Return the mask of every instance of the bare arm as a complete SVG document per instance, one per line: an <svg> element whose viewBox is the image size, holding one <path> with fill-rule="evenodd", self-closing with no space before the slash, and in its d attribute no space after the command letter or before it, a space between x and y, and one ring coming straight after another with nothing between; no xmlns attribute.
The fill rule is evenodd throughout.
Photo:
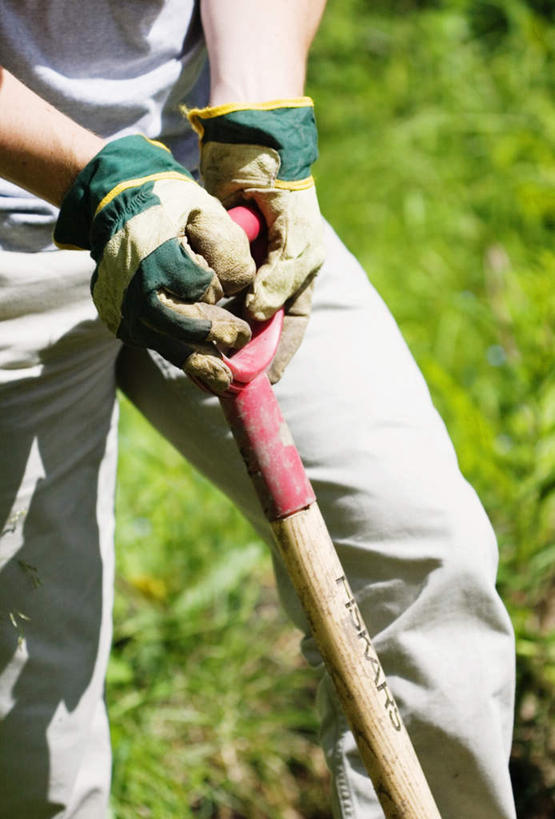
<svg viewBox="0 0 555 819"><path fill-rule="evenodd" d="M0 67L0 175L57 206L82 168L100 151L104 144L104 140L79 125L30 90L6 70Z"/></svg>
<svg viewBox="0 0 555 819"><path fill-rule="evenodd" d="M303 91L307 53L325 5L325 0L233 0L202 0L201 8L212 72L211 104L233 101L254 102L277 98L299 96ZM104 140L82 127L31 91L5 69L0 68L0 175L58 206L79 172L103 147Z"/></svg>
<svg viewBox="0 0 555 819"><path fill-rule="evenodd" d="M325 0L213 0L201 0L201 11L211 68L212 83L210 105L217 105L229 102L261 102L272 99L296 97L303 94L307 54L325 7Z"/></svg>

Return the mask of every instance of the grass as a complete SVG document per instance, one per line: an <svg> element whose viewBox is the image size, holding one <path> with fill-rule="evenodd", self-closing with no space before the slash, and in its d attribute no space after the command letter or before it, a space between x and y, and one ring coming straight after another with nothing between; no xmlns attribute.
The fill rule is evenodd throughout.
<svg viewBox="0 0 555 819"><path fill-rule="evenodd" d="M118 507L118 568L114 647L108 680L114 751L114 808L117 817L223 816L314 816L326 771L314 744L313 679L298 657L298 639L278 611L269 556L236 510L147 427L136 411L124 402L122 409L120 484ZM308 783L301 796L296 792L304 775ZM297 804L298 813L289 812L288 804Z"/></svg>
<svg viewBox="0 0 555 819"><path fill-rule="evenodd" d="M555 676L555 383L553 357L555 337L554 164L553 61L555 33L550 0L458 0L439 2L331 0L313 50L308 85L318 105L321 157L315 169L322 209L360 259L392 310L425 375L457 449L462 470L477 489L493 521L500 543L499 587L517 633L518 695L512 769L521 819L548 818L554 789L552 693ZM114 751L114 817L328 817L326 770L315 742L314 678L298 657L297 636L279 612L268 554L243 519L124 403L122 410L117 542L118 564L114 646L108 684Z"/></svg>

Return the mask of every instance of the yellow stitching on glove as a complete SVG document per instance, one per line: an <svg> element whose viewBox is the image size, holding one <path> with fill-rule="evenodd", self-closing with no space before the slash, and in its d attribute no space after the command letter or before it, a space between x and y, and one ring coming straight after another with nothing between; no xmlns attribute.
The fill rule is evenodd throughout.
<svg viewBox="0 0 555 819"><path fill-rule="evenodd" d="M291 108L314 107L314 102L310 97L305 96L296 98L272 100L258 103L228 103L213 107L197 108L188 109L185 105L180 106L182 110L191 121L192 117L211 118L224 115L238 111L253 110L272 110L280 108ZM196 131L195 123L191 122Z"/></svg>
<svg viewBox="0 0 555 819"><path fill-rule="evenodd" d="M146 141L153 145L161 148L171 154L170 150L166 145L161 142L157 140L151 139L147 137L143 137L147 140Z"/></svg>
<svg viewBox="0 0 555 819"><path fill-rule="evenodd" d="M303 190L313 187L316 184L312 175L310 177L300 180L287 181L276 179L274 182L274 187L280 189L296 191Z"/></svg>
<svg viewBox="0 0 555 819"><path fill-rule="evenodd" d="M133 187L137 187L147 182L162 179L175 179L188 182L193 182L194 180L186 174L175 171L167 171L153 174L138 178L127 180L116 185L101 201L97 207L94 216L95 218L101 210L118 195L125 190Z"/></svg>
<svg viewBox="0 0 555 819"><path fill-rule="evenodd" d="M196 108L188 109L183 106L188 116L201 116L205 118L209 118L223 115L237 111L252 110L271 110L281 108L314 107L313 100L309 97L304 96L302 97L285 99L279 99L256 103L228 103L217 106L209 106L200 109Z"/></svg>

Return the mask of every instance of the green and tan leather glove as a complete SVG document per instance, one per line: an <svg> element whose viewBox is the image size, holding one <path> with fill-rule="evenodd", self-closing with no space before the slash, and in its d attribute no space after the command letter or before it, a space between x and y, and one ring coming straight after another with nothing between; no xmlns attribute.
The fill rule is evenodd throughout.
<svg viewBox="0 0 555 819"><path fill-rule="evenodd" d="M249 105L232 104L187 111L189 120L199 136L201 152L201 172L206 189L228 208L245 201L255 202L268 226L268 253L245 299L248 315L257 320L265 320L285 303L286 315L281 343L269 373L272 382L277 381L301 342L310 315L313 280L324 260L323 226L310 167L317 157L317 134L312 99L304 97Z"/></svg>
<svg viewBox="0 0 555 819"><path fill-rule="evenodd" d="M235 294L253 282L255 270L246 235L231 219L221 203L202 188L163 145L137 135L120 138L107 144L81 172L63 201L54 234L55 243L62 248L88 249L97 265L91 282L92 296L100 316L110 330L127 344L151 348L217 392L224 391L232 379L231 373L221 358L219 350L239 349L250 339L251 333L248 323L215 304L222 296Z"/></svg>

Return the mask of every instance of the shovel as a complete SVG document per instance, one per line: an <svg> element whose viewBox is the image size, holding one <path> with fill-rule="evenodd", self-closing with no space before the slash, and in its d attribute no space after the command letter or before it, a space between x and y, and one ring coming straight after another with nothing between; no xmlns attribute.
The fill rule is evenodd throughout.
<svg viewBox="0 0 555 819"><path fill-rule="evenodd" d="M315 640L353 733L361 756L387 819L441 819L364 622L318 507L314 493L266 373L276 351L283 323L283 309L270 320L253 325L252 340L238 352L224 359L233 373L233 382L220 402L274 536L278 550L303 608ZM252 243L261 233L262 218L250 208L240 206L229 211L232 218L243 227Z"/></svg>

